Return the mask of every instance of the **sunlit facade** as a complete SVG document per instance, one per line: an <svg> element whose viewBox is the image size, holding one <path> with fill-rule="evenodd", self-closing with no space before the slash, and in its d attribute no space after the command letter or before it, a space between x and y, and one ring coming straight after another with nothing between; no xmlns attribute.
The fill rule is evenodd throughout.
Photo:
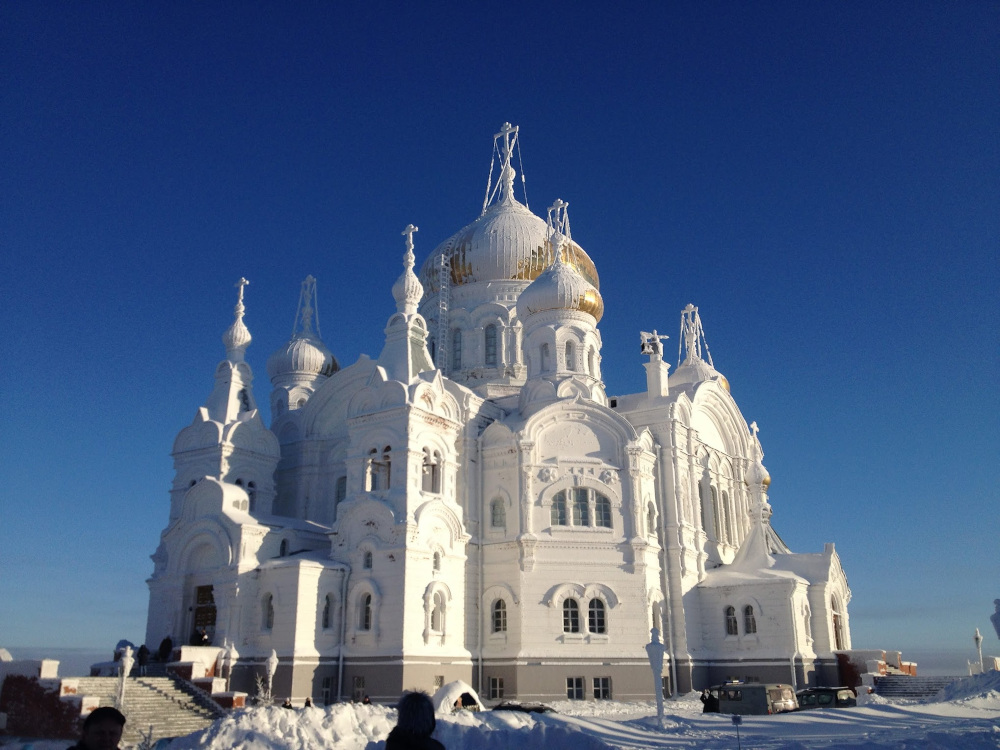
<svg viewBox="0 0 1000 750"><path fill-rule="evenodd" d="M211 396L175 441L169 520L154 559L146 643L185 642L198 627L233 660L232 688L250 691L272 649L279 659L274 694L325 701L354 698L393 701L404 688L433 688L459 678L475 686L484 700L649 699L654 689L645 648L654 628L667 648L661 683L669 694L732 678L815 684L837 682L836 651L850 648L847 581L832 543L816 554L792 554L770 526L769 482L755 425L749 427L709 355L697 307L681 311L679 364L671 374L657 332L640 334L647 390L615 397L604 390L599 323L604 307L596 264L571 235L566 204L557 201L543 220L516 199L512 162L518 131L506 125L496 137L499 178L487 193L482 216L439 245L416 271L412 226L407 228L403 272L391 289L397 311L388 319L380 354L342 368L320 337L312 277L303 284L294 336L269 359L271 425L262 421L244 353L251 340L243 320L243 285Z"/></svg>

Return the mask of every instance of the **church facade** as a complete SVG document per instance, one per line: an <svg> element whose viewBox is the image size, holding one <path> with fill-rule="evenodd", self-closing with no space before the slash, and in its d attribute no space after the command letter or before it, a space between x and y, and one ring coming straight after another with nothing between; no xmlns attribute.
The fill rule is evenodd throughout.
<svg viewBox="0 0 1000 750"><path fill-rule="evenodd" d="M515 198L516 128L505 125L494 141L500 179L489 187L481 216L438 246L417 271L411 225L380 354L341 368L319 334L314 279L303 282L294 335L268 359L271 425L262 421L245 352L252 338L244 323L244 283L210 396L175 440L169 519L153 558L146 643L184 642L200 629L232 665L232 689L251 691L272 651L278 656L274 694L327 702L340 699L394 700L403 689L429 689L459 678L474 685L484 700L649 699L655 689L645 648L653 634L665 647L661 686L668 694L735 679L838 685L836 651L850 648L847 581L834 546L812 554L792 554L771 526L767 474L755 425L748 425L708 352L697 307L681 311L681 360L671 374L657 332L640 334L648 385L641 393L608 396L602 376L600 320L603 310L596 265L571 235L566 205L558 200L543 220Z"/></svg>

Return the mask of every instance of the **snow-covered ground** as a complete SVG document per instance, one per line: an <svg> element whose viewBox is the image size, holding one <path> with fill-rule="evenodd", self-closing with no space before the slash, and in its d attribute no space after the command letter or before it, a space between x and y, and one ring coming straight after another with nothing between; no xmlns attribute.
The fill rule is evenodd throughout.
<svg viewBox="0 0 1000 750"><path fill-rule="evenodd" d="M1000 671L962 679L928 701L891 701L875 697L857 708L813 710L772 716L744 716L740 729L740 746L748 750L802 750L818 748L845 750L975 750L1000 748ZM655 703L589 702L562 701L552 704L559 713L538 715L509 712L459 712L440 716L435 734L448 750L505 750L514 746L521 750L605 750L611 748L737 748L736 729L728 715L701 714L701 705L694 693L676 701L667 701L664 728L658 728ZM340 704L332 707L291 710L278 708L248 709L219 720L210 729L169 742L168 750L227 750L237 747L247 750L382 750L386 736L395 723L395 709L374 705ZM32 750L64 750L66 743L35 743Z"/></svg>

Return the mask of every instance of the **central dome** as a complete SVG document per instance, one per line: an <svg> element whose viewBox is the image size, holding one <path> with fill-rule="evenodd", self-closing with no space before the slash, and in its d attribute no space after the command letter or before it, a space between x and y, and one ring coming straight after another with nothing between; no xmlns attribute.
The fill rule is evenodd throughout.
<svg viewBox="0 0 1000 750"><path fill-rule="evenodd" d="M494 281L518 281L531 282L553 263L554 257L548 236L549 231L547 223L507 193L503 199L492 205L476 220L457 232L438 246L421 266L420 278L425 290L425 300L438 292L441 256L449 257L451 285L455 286ZM564 261L595 287L599 289L599 277L594 263L583 249L570 239L563 244Z"/></svg>

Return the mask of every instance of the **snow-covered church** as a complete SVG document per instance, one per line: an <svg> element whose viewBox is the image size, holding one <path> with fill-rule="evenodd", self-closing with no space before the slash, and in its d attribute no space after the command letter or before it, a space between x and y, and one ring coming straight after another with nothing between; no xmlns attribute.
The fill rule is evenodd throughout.
<svg viewBox="0 0 1000 750"><path fill-rule="evenodd" d="M601 297L595 263L571 235L565 204L558 200L543 220L515 198L517 129L505 124L493 142L498 179L490 182L481 216L438 245L416 274L412 226L406 228L402 272L390 290L396 302L377 355L343 368L319 336L314 278L302 285L293 336L269 358L271 426L261 419L252 383L242 284L213 391L176 439L168 524L154 555L146 643L185 643L198 628L232 660L232 688L251 691L272 650L278 657L273 694L323 702L369 696L377 701L461 679L476 687L484 700L649 699L655 684L645 646L659 636L665 648L661 680L666 695L732 679L839 685L836 651L850 648L848 583L832 543L819 553L793 554L772 528L767 474L755 425L748 425L709 356L697 307L680 312L681 361L671 374L657 332L641 333L647 389L609 397L602 378Z"/></svg>

